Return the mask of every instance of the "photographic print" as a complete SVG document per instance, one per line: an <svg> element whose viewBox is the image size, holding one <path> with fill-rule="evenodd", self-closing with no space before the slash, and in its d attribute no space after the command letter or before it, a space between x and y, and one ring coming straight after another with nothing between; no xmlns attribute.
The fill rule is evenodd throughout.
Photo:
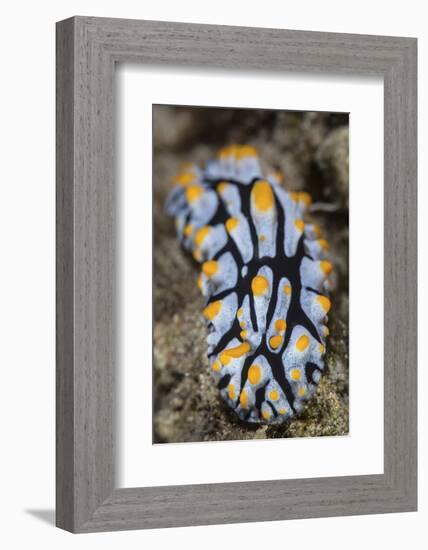
<svg viewBox="0 0 428 550"><path fill-rule="evenodd" d="M168 443L348 435L349 426L348 341L348 200L349 118L347 113L158 105L153 105L153 306L153 443Z"/></svg>
<svg viewBox="0 0 428 550"><path fill-rule="evenodd" d="M417 511L417 158L417 42L416 38L105 18L71 17L57 23L56 58L57 121L56 142L56 526L74 533L144 529ZM351 182L348 213L348 164ZM352 430L348 411L350 388Z"/></svg>

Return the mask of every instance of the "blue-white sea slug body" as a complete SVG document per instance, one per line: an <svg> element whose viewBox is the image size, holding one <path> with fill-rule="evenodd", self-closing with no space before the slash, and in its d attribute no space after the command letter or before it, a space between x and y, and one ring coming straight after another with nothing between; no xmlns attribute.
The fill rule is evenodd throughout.
<svg viewBox="0 0 428 550"><path fill-rule="evenodd" d="M282 186L280 173L263 176L256 150L251 146L232 145L221 150L217 159L209 162L203 171L197 165L188 165L174 180L175 184L167 200L167 212L175 217L178 236L184 248L192 252L196 261L203 265L198 284L207 301L203 312L208 324L208 354L211 370L222 396L243 421L255 423L281 423L301 411L315 391L323 371L328 329L326 324L330 303L327 293L332 265L327 259L328 243L321 238L319 227L304 222L304 215L312 200L306 192L287 192Z"/></svg>

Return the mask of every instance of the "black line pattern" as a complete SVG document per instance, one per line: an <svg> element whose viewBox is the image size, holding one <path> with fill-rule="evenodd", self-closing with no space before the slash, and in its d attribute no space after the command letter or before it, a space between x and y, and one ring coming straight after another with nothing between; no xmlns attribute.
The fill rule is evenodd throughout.
<svg viewBox="0 0 428 550"><path fill-rule="evenodd" d="M277 176L262 177L257 157L252 148L232 146L221 151L220 159L209 164L204 172L195 166L177 177L178 184L172 191L167 204L167 211L176 218L178 235L184 248L191 251L203 267L199 282L207 301L204 313L208 323L208 354L212 371L221 394L243 421L279 423L299 412L315 390L324 367L323 357L328 330L325 324L330 303L326 294L331 266L325 255L326 243L319 236L319 230L313 225L304 223L303 219L309 198L306 193L288 193L281 186ZM252 248L251 258L248 262L248 251Z"/></svg>

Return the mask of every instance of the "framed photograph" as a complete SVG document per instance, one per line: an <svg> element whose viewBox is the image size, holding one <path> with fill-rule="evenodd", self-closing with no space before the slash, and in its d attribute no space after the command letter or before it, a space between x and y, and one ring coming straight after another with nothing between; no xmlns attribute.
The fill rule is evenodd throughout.
<svg viewBox="0 0 428 550"><path fill-rule="evenodd" d="M412 511L417 507L416 246L416 39L84 17L75 17L57 23L57 526L73 532L85 532Z"/></svg>

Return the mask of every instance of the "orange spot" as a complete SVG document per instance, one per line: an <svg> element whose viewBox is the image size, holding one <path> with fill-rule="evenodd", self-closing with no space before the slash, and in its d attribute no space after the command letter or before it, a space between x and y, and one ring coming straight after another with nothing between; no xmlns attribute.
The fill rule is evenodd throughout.
<svg viewBox="0 0 428 550"><path fill-rule="evenodd" d="M248 379L250 383L250 384L254 385L258 384L261 379L262 373L261 367L258 365L254 364L250 366L248 373Z"/></svg>
<svg viewBox="0 0 428 550"><path fill-rule="evenodd" d="M242 390L240 397L240 404L242 408L247 409L248 407L248 395L246 391L244 390Z"/></svg>
<svg viewBox="0 0 428 550"><path fill-rule="evenodd" d="M301 398L302 397L306 394L306 388L304 387L300 387L298 390L298 394Z"/></svg>
<svg viewBox="0 0 428 550"><path fill-rule="evenodd" d="M322 344L319 345L319 350L322 355L325 351L325 346Z"/></svg>
<svg viewBox="0 0 428 550"><path fill-rule="evenodd" d="M191 203L198 199L203 193L203 188L199 185L191 185L186 188L186 198L188 203Z"/></svg>
<svg viewBox="0 0 428 550"><path fill-rule="evenodd" d="M300 192L299 195L299 201L303 202L306 206L310 206L312 202L312 199L309 193L305 192Z"/></svg>
<svg viewBox="0 0 428 550"><path fill-rule="evenodd" d="M319 245L322 250L327 251L330 249L329 243L328 243L326 239L319 239L318 242Z"/></svg>
<svg viewBox="0 0 428 550"><path fill-rule="evenodd" d="M331 302L329 298L325 296L320 295L316 297L318 298L317 299L322 308L323 308L325 312L327 314L331 307Z"/></svg>
<svg viewBox="0 0 428 550"><path fill-rule="evenodd" d="M235 152L235 155L237 159L241 159L245 157L257 157L257 151L255 147L248 145L243 145L245 146L237 147L237 148Z"/></svg>
<svg viewBox="0 0 428 550"><path fill-rule="evenodd" d="M231 148L229 147L225 147L221 149L220 149L218 153L218 156L222 161L231 155Z"/></svg>
<svg viewBox="0 0 428 550"><path fill-rule="evenodd" d="M269 411L268 410L264 410L262 413L262 415L265 420L269 420L269 419L271 415Z"/></svg>
<svg viewBox="0 0 428 550"><path fill-rule="evenodd" d="M248 334L249 333L245 330L244 330L240 332L240 336L242 340L245 340L247 338Z"/></svg>
<svg viewBox="0 0 428 550"><path fill-rule="evenodd" d="M229 186L229 183L225 182L222 182L218 184L216 188L217 192L221 195Z"/></svg>
<svg viewBox="0 0 428 550"><path fill-rule="evenodd" d="M320 267L323 272L325 275L329 275L331 272L333 268L331 262L325 260L320 262Z"/></svg>
<svg viewBox="0 0 428 550"><path fill-rule="evenodd" d="M299 351L303 351L308 347L309 343L309 337L306 335L301 335L296 342L296 347Z"/></svg>
<svg viewBox="0 0 428 550"><path fill-rule="evenodd" d="M293 369L291 372L291 376L292 380L296 381L300 380L301 376L301 373L299 369Z"/></svg>
<svg viewBox="0 0 428 550"><path fill-rule="evenodd" d="M285 331L287 325L285 320L281 319L277 319L275 322L275 329L280 332Z"/></svg>
<svg viewBox="0 0 428 550"><path fill-rule="evenodd" d="M218 372L221 370L221 365L219 361L217 360L215 360L212 365L212 367L211 367L213 371Z"/></svg>
<svg viewBox="0 0 428 550"><path fill-rule="evenodd" d="M220 359L223 363L223 359L229 358L229 362L231 358L239 358L250 351L250 345L248 342L244 342L233 348L231 348L224 350L221 354Z"/></svg>
<svg viewBox="0 0 428 550"><path fill-rule="evenodd" d="M278 335L277 335L270 338L269 343L272 348L275 349L279 347L282 341L282 336Z"/></svg>
<svg viewBox="0 0 428 550"><path fill-rule="evenodd" d="M251 284L253 294L257 296L261 296L267 292L269 288L269 284L267 279L263 276L257 275L259 276L254 277Z"/></svg>
<svg viewBox="0 0 428 550"><path fill-rule="evenodd" d="M231 383L228 387L228 395L231 400L234 400L236 396L235 389L234 385L232 384Z"/></svg>
<svg viewBox="0 0 428 550"><path fill-rule="evenodd" d="M277 390L272 390L271 392L270 390L269 396L270 400L275 401L276 401L280 398L279 393Z"/></svg>
<svg viewBox="0 0 428 550"><path fill-rule="evenodd" d="M284 293L288 296L291 294L291 290L292 290L290 285L285 285L283 291L284 289Z"/></svg>
<svg viewBox="0 0 428 550"><path fill-rule="evenodd" d="M218 315L220 311L222 306L222 302L220 300L212 302L205 307L203 311L203 314L207 319L212 320Z"/></svg>
<svg viewBox="0 0 428 550"><path fill-rule="evenodd" d="M254 186L252 190L251 195L253 201L256 207L260 211L265 212L269 210L273 207L274 202L274 198L271 186L266 180L259 180Z"/></svg>
<svg viewBox="0 0 428 550"><path fill-rule="evenodd" d="M188 224L184 227L183 232L186 237L188 237L192 234L193 230L193 226L190 224Z"/></svg>
<svg viewBox="0 0 428 550"><path fill-rule="evenodd" d="M219 151L218 155L221 160L225 160L229 157L235 157L239 148L237 145L232 145L223 148Z"/></svg>
<svg viewBox="0 0 428 550"><path fill-rule="evenodd" d="M305 228L305 224L303 220L299 219L296 219L294 223L295 227L301 232L303 232L304 228Z"/></svg>
<svg viewBox="0 0 428 550"><path fill-rule="evenodd" d="M227 365L231 362L232 358L228 355L227 355L226 351L223 351L220 355L219 357L220 361L223 365Z"/></svg>
<svg viewBox="0 0 428 550"><path fill-rule="evenodd" d="M199 275L197 281L197 285L200 290L202 290L203 286L203 280L201 275Z"/></svg>
<svg viewBox="0 0 428 550"><path fill-rule="evenodd" d="M173 178L173 184L182 186L184 187L195 181L196 177L195 173L189 172L185 172L183 173L178 175Z"/></svg>
<svg viewBox="0 0 428 550"><path fill-rule="evenodd" d="M237 226L239 222L238 219L234 218L229 218L226 222L226 228L229 233L231 233Z"/></svg>
<svg viewBox="0 0 428 550"><path fill-rule="evenodd" d="M196 231L195 236L195 242L197 246L200 246L209 233L211 229L210 226L204 226Z"/></svg>
<svg viewBox="0 0 428 550"><path fill-rule="evenodd" d="M211 261L207 261L202 264L202 270L204 274L208 277L211 277L217 273L218 269L218 262L214 260L209 260Z"/></svg>

